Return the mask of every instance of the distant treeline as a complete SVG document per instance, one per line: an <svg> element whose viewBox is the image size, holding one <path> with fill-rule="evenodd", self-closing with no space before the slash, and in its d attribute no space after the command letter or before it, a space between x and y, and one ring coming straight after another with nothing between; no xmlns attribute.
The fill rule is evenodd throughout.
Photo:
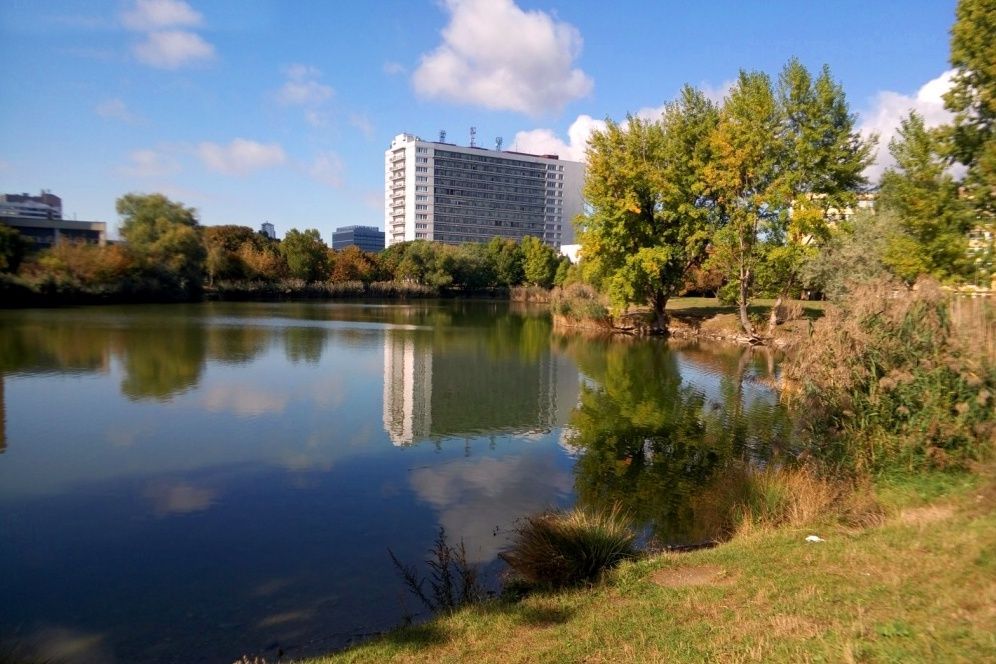
<svg viewBox="0 0 996 664"><path fill-rule="evenodd" d="M406 297L456 293L494 293L525 285L547 288L564 283L570 274L571 262L533 236L517 242L495 237L489 242L454 246L420 240L396 244L376 254L351 246L337 252L326 245L317 230L289 230L282 240L274 240L243 225L201 226L194 210L158 194L128 194L117 200L123 242L104 246L65 242L31 254L30 244L13 229L0 224L0 295L7 306L104 301L162 301L198 299L204 295L245 299L289 297Z"/></svg>

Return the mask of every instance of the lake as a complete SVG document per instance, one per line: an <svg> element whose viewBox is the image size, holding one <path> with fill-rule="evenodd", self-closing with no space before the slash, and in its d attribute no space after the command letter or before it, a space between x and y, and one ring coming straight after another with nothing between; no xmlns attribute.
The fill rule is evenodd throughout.
<svg viewBox="0 0 996 664"><path fill-rule="evenodd" d="M549 508L622 504L645 529L645 537L663 545L699 541L715 536L724 521L710 497L728 473L765 464L791 441L791 425L771 386L779 361L764 351L657 340L608 341L556 334L545 309L498 302L420 301L409 304L329 303L218 303L0 311L0 644L68 662L231 662L244 653L298 657L338 648L400 623L406 615L425 617L392 566L389 549L403 562L420 562L442 526L452 542L461 540L493 589L503 568L497 557L521 517Z"/></svg>

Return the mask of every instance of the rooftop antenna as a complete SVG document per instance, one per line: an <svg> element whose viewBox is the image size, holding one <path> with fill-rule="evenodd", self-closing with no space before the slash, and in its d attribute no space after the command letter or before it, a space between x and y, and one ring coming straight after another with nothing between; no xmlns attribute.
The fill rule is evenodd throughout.
<svg viewBox="0 0 996 664"><path fill-rule="evenodd" d="M470 148L476 147L476 131L477 131L475 126L470 126Z"/></svg>
<svg viewBox="0 0 996 664"><path fill-rule="evenodd" d="M439 131L439 142L441 143L445 143L446 141L446 131L447 130L443 129Z"/></svg>
<svg viewBox="0 0 996 664"><path fill-rule="evenodd" d="M503 138L499 136L499 137L496 138L495 143L495 147L496 151L502 151Z"/></svg>

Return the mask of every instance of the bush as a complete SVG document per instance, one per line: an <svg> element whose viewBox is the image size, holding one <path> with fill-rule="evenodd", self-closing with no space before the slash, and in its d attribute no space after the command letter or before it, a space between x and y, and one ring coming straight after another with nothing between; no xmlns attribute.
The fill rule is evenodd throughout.
<svg viewBox="0 0 996 664"><path fill-rule="evenodd" d="M537 587L560 588L598 581L604 572L624 560L636 556L635 533L617 505L609 511L588 511L578 508L568 512L548 512L527 518L516 531L511 548L499 555L511 568L516 576L527 583Z"/></svg>
<svg viewBox="0 0 996 664"><path fill-rule="evenodd" d="M788 376L802 386L802 399L815 449L862 470L880 471L891 468L963 467L990 454L995 430L993 419L993 399L996 394L996 371L972 342L961 339L951 325L950 298L932 281L922 281L912 292L890 281L858 287L840 307L831 307L815 327L810 341L788 368Z"/></svg>
<svg viewBox="0 0 996 664"><path fill-rule="evenodd" d="M553 313L574 320L603 320L608 318L609 312L603 298L592 286L582 283L576 283L562 289L554 289L551 295L551 309Z"/></svg>

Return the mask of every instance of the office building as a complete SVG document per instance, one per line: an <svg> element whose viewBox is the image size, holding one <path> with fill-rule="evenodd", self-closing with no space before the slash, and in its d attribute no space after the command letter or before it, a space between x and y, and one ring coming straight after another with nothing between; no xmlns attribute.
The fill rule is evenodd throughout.
<svg viewBox="0 0 996 664"><path fill-rule="evenodd" d="M573 242L573 219L582 212L584 164L562 160L554 155L537 155L501 150L499 140L494 151L474 146L462 147L447 143L425 141L411 134L398 134L385 154L385 223L386 247L398 242L420 239L434 240L452 244L489 241L494 236L518 240L528 235L538 237L555 249Z"/></svg>
<svg viewBox="0 0 996 664"><path fill-rule="evenodd" d="M348 226L337 228L333 234L332 249L341 250L353 244L366 252L381 252L385 247L385 233L377 228L368 226Z"/></svg>
<svg viewBox="0 0 996 664"><path fill-rule="evenodd" d="M260 232L267 237L272 240L276 240L275 226L271 223L267 222L261 223L261 228Z"/></svg>
<svg viewBox="0 0 996 664"><path fill-rule="evenodd" d="M38 196L32 196L27 193L19 194L0 194L0 216L19 217L41 219L62 219L62 199L47 190L42 190Z"/></svg>

